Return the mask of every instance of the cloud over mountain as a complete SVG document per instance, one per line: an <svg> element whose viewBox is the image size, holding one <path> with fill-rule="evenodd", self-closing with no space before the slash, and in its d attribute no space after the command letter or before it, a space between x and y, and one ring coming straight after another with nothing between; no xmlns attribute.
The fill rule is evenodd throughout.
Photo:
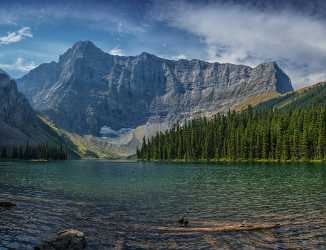
<svg viewBox="0 0 326 250"><path fill-rule="evenodd" d="M32 38L33 36L32 32L30 27L24 27L15 32L8 32L6 36L4 36L0 37L0 45L6 45L19 42L26 38Z"/></svg>
<svg viewBox="0 0 326 250"><path fill-rule="evenodd" d="M110 54L114 55L123 56L124 54L123 50L117 47L114 48L109 51Z"/></svg>
<svg viewBox="0 0 326 250"><path fill-rule="evenodd" d="M107 51L117 55L136 55L145 51L168 58L175 59L186 58L190 59L195 58L212 61L225 62L255 66L266 61L276 61L291 77L296 87L302 86L326 79L326 44L326 2L321 0L308 1L304 0L271 0L267 1L257 0L183 0L179 1L159 0L117 1L84 0L68 1L42 1L36 0L14 4L13 1L5 0L0 2L0 46L11 44L0 55L1 62L8 64L12 58L23 57L38 64L48 61L56 60L57 52L61 53L77 40L92 40L99 44ZM33 42L18 43L25 38L34 36ZM22 74L9 70L16 78ZM24 28L17 31L17 25Z"/></svg>
<svg viewBox="0 0 326 250"><path fill-rule="evenodd" d="M263 11L241 5L227 4L212 4L200 6L186 3L175 5L171 5L171 11L163 14L161 18L166 21L172 26L189 32L199 37L206 45L207 51L207 56L210 61L228 62L233 63L255 65L264 61L277 60L290 74L294 80L294 83L301 85L321 80L326 79L326 75L324 72L326 65L326 27L324 21L311 16L296 13L288 9L278 12L270 10Z"/></svg>
<svg viewBox="0 0 326 250"><path fill-rule="evenodd" d="M34 62L28 63L25 62L24 58L20 57L18 57L14 63L10 64L6 64L4 63L0 64L0 68L7 70L10 70L23 72L25 73L33 69L37 66Z"/></svg>

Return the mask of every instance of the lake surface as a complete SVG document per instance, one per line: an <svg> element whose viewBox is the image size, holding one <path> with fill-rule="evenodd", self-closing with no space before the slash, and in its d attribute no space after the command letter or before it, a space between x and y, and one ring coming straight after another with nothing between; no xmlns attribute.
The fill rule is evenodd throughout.
<svg viewBox="0 0 326 250"><path fill-rule="evenodd" d="M84 232L87 237L90 249L257 249L325 249L326 241L326 165L269 165L231 164L225 165L179 164L93 161L68 161L44 163L20 162L0 162L0 200L10 200L17 203L17 207L12 209L0 209L0 249L32 249L38 241L62 229L75 228ZM194 232L162 231L159 227L176 228L178 219L183 216L188 218L191 224L213 225L241 223L280 223L279 227L264 230L223 232Z"/></svg>

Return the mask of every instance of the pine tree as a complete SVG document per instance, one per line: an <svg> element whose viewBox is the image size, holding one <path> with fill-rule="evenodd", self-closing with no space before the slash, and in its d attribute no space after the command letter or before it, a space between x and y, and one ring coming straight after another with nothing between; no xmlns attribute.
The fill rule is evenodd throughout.
<svg viewBox="0 0 326 250"><path fill-rule="evenodd" d="M137 151L137 155L142 159L183 159L188 160L209 159L254 160L265 159L272 160L302 160L325 159L326 153L326 108L324 107L311 107L311 108L286 111L271 110L255 111L251 109L240 113L230 112L226 114L217 114L213 119L201 118L191 121L185 122L183 126L177 125L170 130L164 133L159 133L146 141L144 140L141 148Z"/></svg>

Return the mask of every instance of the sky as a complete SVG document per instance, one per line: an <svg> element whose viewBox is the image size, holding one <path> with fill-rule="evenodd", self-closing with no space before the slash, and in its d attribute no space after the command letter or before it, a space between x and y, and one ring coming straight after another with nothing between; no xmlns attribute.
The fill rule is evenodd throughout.
<svg viewBox="0 0 326 250"><path fill-rule="evenodd" d="M276 61L292 80L294 86L298 88L325 80L326 82L326 1L320 0L182 0L109 0L105 1L89 0L42 1L32 0L0 0L0 68L6 71L13 77L18 78L42 63L58 60L58 56L63 53L76 42L82 40L90 40L106 52L117 55L136 55L145 51L167 59L199 59L213 62L243 64L253 67L264 62Z"/></svg>

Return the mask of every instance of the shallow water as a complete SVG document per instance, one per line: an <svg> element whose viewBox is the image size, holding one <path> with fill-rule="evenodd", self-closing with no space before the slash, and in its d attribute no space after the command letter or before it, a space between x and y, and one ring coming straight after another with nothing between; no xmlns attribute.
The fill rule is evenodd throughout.
<svg viewBox="0 0 326 250"><path fill-rule="evenodd" d="M265 165L235 164L219 165L147 163L99 161L67 161L44 163L20 162L0 162L0 200L14 200L18 206L12 209L0 209L0 249L32 249L38 241L56 232L66 228L77 228L86 233L90 249L246 249L323 249L326 242L326 165ZM177 220L183 216L189 219L191 224L203 225L245 223L281 223L280 227L254 231L214 232L192 232L188 233L163 231L159 227L175 228Z"/></svg>

